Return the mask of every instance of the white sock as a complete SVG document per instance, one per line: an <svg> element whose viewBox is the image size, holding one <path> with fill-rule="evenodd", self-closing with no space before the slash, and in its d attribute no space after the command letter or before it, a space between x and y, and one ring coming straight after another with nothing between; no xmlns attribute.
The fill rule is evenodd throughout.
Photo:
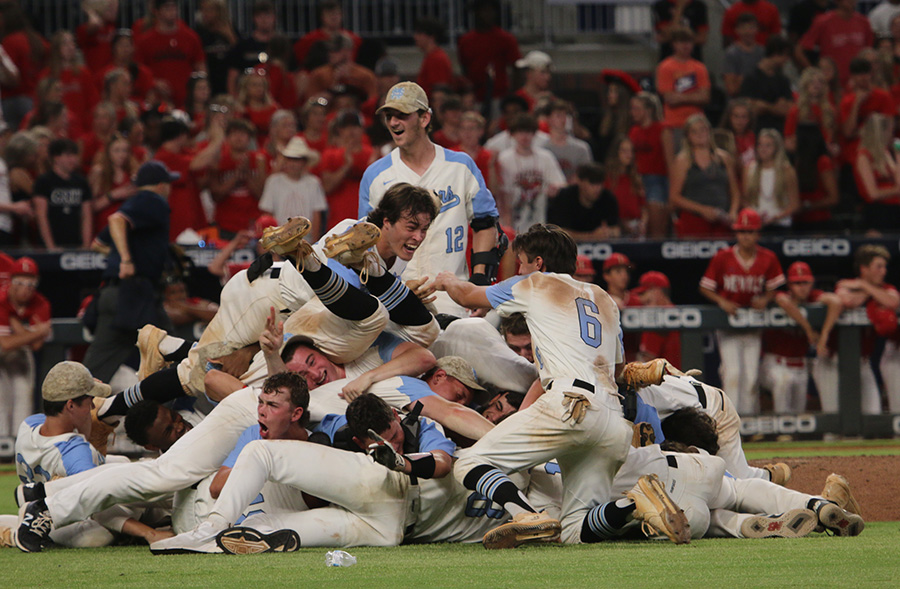
<svg viewBox="0 0 900 589"><path fill-rule="evenodd" d="M160 342L158 346L160 353L164 356L174 353L185 343L184 339L168 335L166 335Z"/></svg>

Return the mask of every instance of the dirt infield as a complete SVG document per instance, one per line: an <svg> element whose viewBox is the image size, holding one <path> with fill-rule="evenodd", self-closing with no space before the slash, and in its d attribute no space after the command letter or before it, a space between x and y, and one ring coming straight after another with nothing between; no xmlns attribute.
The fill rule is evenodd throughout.
<svg viewBox="0 0 900 589"><path fill-rule="evenodd" d="M863 518L868 521L900 521L900 504L898 500L897 486L900 481L900 456L822 456L820 457L787 457L764 460L753 460L749 462L755 466L760 466L772 462L784 462L793 468L793 478L787 487L809 494L817 494L821 492L826 477L833 472L844 475L849 481L853 494L861 506Z"/></svg>

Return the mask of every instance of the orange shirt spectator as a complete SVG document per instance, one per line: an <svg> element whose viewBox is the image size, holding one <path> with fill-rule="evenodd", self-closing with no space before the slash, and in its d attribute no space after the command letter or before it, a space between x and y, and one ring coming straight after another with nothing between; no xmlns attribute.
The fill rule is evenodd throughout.
<svg viewBox="0 0 900 589"><path fill-rule="evenodd" d="M707 68L704 64L691 58L690 54L693 47L693 34L685 29L672 32L672 41L675 54L659 63L656 73L656 89L663 96L664 108L664 125L671 128L681 128L692 114L702 113L702 106L709 102L711 84Z"/></svg>

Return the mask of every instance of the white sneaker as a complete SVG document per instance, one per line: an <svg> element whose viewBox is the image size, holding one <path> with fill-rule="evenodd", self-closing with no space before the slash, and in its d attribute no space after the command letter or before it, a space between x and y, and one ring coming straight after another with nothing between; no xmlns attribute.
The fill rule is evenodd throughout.
<svg viewBox="0 0 900 589"><path fill-rule="evenodd" d="M154 555L167 554L198 553L223 553L216 543L216 537L222 529L207 521L202 523L193 530L150 544L150 550Z"/></svg>

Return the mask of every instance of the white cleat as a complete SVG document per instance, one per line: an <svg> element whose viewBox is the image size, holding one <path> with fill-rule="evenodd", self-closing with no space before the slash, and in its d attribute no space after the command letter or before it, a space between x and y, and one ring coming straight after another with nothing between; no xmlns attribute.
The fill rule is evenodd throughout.
<svg viewBox="0 0 900 589"><path fill-rule="evenodd" d="M150 544L151 553L156 555L194 553L222 553L222 549L216 544L216 536L223 530L208 522L203 522L193 530Z"/></svg>

